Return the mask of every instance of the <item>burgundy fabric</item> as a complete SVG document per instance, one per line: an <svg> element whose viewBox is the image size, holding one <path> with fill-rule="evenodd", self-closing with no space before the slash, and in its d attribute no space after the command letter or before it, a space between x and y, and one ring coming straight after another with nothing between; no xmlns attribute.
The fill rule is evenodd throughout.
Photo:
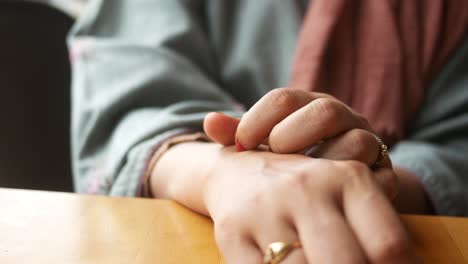
<svg viewBox="0 0 468 264"><path fill-rule="evenodd" d="M308 8L299 37L290 83L290 87L304 90L330 93L366 117L379 135L389 146L404 137L405 131L422 102L425 90L450 56L460 44L466 35L468 26L468 0L313 0Z"/></svg>

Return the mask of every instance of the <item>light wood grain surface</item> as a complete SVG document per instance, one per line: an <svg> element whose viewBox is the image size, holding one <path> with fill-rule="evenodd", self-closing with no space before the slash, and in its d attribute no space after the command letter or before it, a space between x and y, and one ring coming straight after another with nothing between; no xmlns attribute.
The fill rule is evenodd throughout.
<svg viewBox="0 0 468 264"><path fill-rule="evenodd" d="M225 263L215 245L211 221L207 218L193 213L174 202L159 200L81 196L72 194L0 189L0 264L19 263L93 263L108 264L123 263L142 264L153 263L164 264L168 263L181 264L195 263L212 264ZM458 218L411 216L402 216L414 240L416 251L426 263L468 263L468 219Z"/></svg>

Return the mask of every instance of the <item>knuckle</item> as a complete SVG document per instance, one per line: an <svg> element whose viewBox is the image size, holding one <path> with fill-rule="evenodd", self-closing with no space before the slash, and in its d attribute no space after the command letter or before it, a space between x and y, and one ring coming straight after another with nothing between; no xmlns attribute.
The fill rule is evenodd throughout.
<svg viewBox="0 0 468 264"><path fill-rule="evenodd" d="M268 196L268 191L263 188L258 188L257 191L256 191L252 193L246 198L246 202L249 206L249 208L256 210L256 209L260 209L263 207L265 207L269 200L270 200Z"/></svg>
<svg viewBox="0 0 468 264"><path fill-rule="evenodd" d="M286 88L277 88L275 89L269 93L269 97L271 98L271 102L272 106L276 108L287 109L291 108L298 104L298 99L299 99L296 95L293 90Z"/></svg>
<svg viewBox="0 0 468 264"><path fill-rule="evenodd" d="M363 116L361 114L355 113L354 115L358 121L361 127L365 128L366 129L371 129L371 126L368 120Z"/></svg>
<svg viewBox="0 0 468 264"><path fill-rule="evenodd" d="M338 101L338 99L332 95L327 93L316 92L312 92L311 94L316 96L317 97L322 98L326 98Z"/></svg>
<svg viewBox="0 0 468 264"><path fill-rule="evenodd" d="M355 177L361 177L368 176L370 175L370 171L369 167L365 164L361 162L353 160L351 160L346 162L347 168L350 174L354 176Z"/></svg>
<svg viewBox="0 0 468 264"><path fill-rule="evenodd" d="M341 104L335 100L334 99L326 98L319 98L314 101L316 108L317 113L323 117L324 119L333 124L339 121L343 108Z"/></svg>
<svg viewBox="0 0 468 264"><path fill-rule="evenodd" d="M218 236L222 237L225 235L229 235L231 229L232 231L236 225L236 221L234 217L232 215L228 214L224 214L224 215L217 217L215 221L214 222L214 227Z"/></svg>
<svg viewBox="0 0 468 264"><path fill-rule="evenodd" d="M346 176L347 188L356 189L368 189L369 185L373 185L373 177L370 168L365 164L359 161L351 160L345 162L345 166Z"/></svg>
<svg viewBox="0 0 468 264"><path fill-rule="evenodd" d="M303 172L297 172L297 173L285 175L284 179L285 179L283 186L287 189L302 192L300 191L304 191L308 188L305 186L308 186L311 179L307 173Z"/></svg>
<svg viewBox="0 0 468 264"><path fill-rule="evenodd" d="M382 263L387 262L391 260L398 260L405 259L411 256L412 253L410 244L406 238L400 236L396 236L380 243L375 246L371 253L373 257L372 258L376 260L377 263Z"/></svg>
<svg viewBox="0 0 468 264"><path fill-rule="evenodd" d="M365 156L367 156L368 152L374 148L371 147L375 144L375 140L371 134L364 130L360 129L352 129L346 134L347 140L347 145L353 156L349 158L356 158L362 161Z"/></svg>
<svg viewBox="0 0 468 264"><path fill-rule="evenodd" d="M347 134L349 135L347 135L349 139L349 144L350 144L354 147L368 146L371 142L372 139L370 137L366 131L361 129L351 129Z"/></svg>
<svg viewBox="0 0 468 264"><path fill-rule="evenodd" d="M240 239L246 232L246 228L242 221L236 215L232 214L225 214L214 219L213 218L214 224L214 230L215 238L216 242L221 249L228 249L231 244L235 241Z"/></svg>

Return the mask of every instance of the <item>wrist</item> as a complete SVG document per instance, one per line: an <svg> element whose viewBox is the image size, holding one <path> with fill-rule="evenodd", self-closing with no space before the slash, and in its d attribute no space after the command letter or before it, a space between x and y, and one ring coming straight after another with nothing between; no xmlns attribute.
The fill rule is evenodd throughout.
<svg viewBox="0 0 468 264"><path fill-rule="evenodd" d="M228 174L235 170L236 166L238 166L235 159L230 159L234 155L243 155L246 153L237 153L233 146L228 147L217 146L217 148L211 157L212 161L205 171L206 175L203 182L202 188L203 202L209 215L213 217L215 211L219 204L220 198L225 190L224 186L230 188L234 188L239 183L233 182L226 182L226 179L229 179Z"/></svg>
<svg viewBox="0 0 468 264"><path fill-rule="evenodd" d="M167 150L160 158L151 173L151 177L150 181L151 189L156 198L174 200L195 211L202 214L207 214L207 210L204 201L204 188L206 180L211 170L216 153L220 147L216 144L203 142L185 142L176 145Z"/></svg>

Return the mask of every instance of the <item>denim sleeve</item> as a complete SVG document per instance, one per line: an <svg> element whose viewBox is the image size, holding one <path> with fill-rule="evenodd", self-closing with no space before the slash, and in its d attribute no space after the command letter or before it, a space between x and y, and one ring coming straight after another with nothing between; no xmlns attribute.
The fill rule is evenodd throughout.
<svg viewBox="0 0 468 264"><path fill-rule="evenodd" d="M236 114L240 111L239 105L218 85L217 67L210 50L202 19L203 1L172 0L168 1L140 0L98 0L92 2L70 33L69 43L73 77L72 86L72 152L75 190L81 192L123 196L133 196L138 194L139 184L149 158L155 147L163 140L175 135L201 130L204 116L207 112L218 111Z"/></svg>
<svg viewBox="0 0 468 264"><path fill-rule="evenodd" d="M465 42L441 72L429 90L424 103L413 125L409 136L395 146L391 152L391 157L394 165L407 169L419 177L428 194L438 214L447 215L468 216L468 39Z"/></svg>

